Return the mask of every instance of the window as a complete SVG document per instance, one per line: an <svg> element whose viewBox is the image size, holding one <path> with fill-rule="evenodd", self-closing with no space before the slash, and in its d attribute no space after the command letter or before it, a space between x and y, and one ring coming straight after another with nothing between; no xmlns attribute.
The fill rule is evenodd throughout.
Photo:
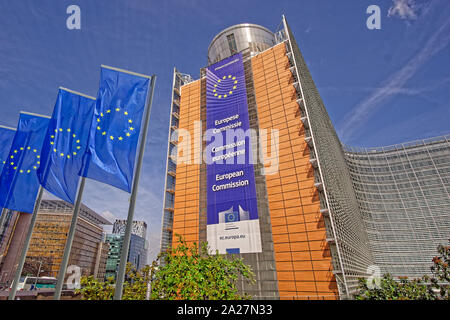
<svg viewBox="0 0 450 320"><path fill-rule="evenodd" d="M238 52L235 40L234 34L229 34L231 35L227 35L227 39L229 47L231 54L234 54Z"/></svg>

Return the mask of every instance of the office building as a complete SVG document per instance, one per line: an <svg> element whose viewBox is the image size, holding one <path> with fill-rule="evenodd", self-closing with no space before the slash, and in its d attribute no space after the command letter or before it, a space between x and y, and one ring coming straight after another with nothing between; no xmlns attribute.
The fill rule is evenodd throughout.
<svg viewBox="0 0 450 320"><path fill-rule="evenodd" d="M113 234L106 234L106 241L109 245L108 255L106 263L106 270L105 279L111 277L115 278L118 270L122 248L126 224L126 220L116 220L113 226ZM148 242L146 239L146 223L142 221L133 221L133 227L131 236L127 262L132 263L134 267L138 270L142 268L147 264Z"/></svg>
<svg viewBox="0 0 450 320"><path fill-rule="evenodd" d="M45 276L57 277L65 246L73 212L73 205L61 200L42 200L36 220L24 267L23 274L27 274ZM68 265L75 265L81 268L81 275L92 275L99 279L103 279L105 274L106 260L108 249L103 240L103 225L110 225L110 222L83 204L81 208L73 242ZM31 214L9 211L5 222L4 235L0 249L2 257L0 264L0 283L10 283L14 277L15 267L19 259L31 218Z"/></svg>
<svg viewBox="0 0 450 320"><path fill-rule="evenodd" d="M443 136L379 148L366 148L344 147L344 151L355 192L368 235L374 265L380 267L381 273L389 273L396 276L407 276L411 278L417 278L430 273L430 261L437 253L436 247L440 244L447 245L450 238L450 136Z"/></svg>
<svg viewBox="0 0 450 320"><path fill-rule="evenodd" d="M147 225L145 221L133 221L132 228L132 234L134 234L143 238L146 238L147 229ZM125 234L126 224L127 220L122 220L116 219L116 220L113 225L113 229L112 233L117 234Z"/></svg>
<svg viewBox="0 0 450 320"><path fill-rule="evenodd" d="M162 218L161 251L177 244L176 234L181 234L188 243L208 241L213 250L239 256L254 269L256 284L239 283L240 289L256 298L273 299L351 299L358 286L358 279L372 275L374 266L395 276L415 276L430 272L429 266L438 244L446 244L450 234L450 205L449 201L450 149L448 136L383 148L365 149L342 146L287 21L283 16L281 28L273 32L261 26L250 24L235 25L220 32L209 44L206 67L200 69L200 79L195 79L174 69L164 203ZM211 129L214 134L228 128L253 129L259 140L250 136L208 149L203 134ZM250 166L234 164L221 168L215 164L216 159L246 153L264 156ZM214 152L219 158L209 156Z"/></svg>
<svg viewBox="0 0 450 320"><path fill-rule="evenodd" d="M119 234L106 234L106 241L109 245L109 249L106 264L105 280L111 277L115 279L117 272L120 260L120 255L122 247L123 241L123 235Z"/></svg>

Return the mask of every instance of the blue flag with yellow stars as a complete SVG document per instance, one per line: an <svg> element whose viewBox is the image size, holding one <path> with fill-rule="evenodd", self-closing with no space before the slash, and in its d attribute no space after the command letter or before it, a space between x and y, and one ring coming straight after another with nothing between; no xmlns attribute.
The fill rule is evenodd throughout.
<svg viewBox="0 0 450 320"><path fill-rule="evenodd" d="M141 125L149 91L151 77L134 73L119 69L102 66L99 90L91 126L88 146L83 159L83 167L79 175L89 178L114 186L127 192L131 192L136 153Z"/></svg>
<svg viewBox="0 0 450 320"><path fill-rule="evenodd" d="M6 160L9 154L10 149L16 130L16 129L0 125L0 175L3 168L4 164L6 164ZM0 208L0 217L2 214L2 208Z"/></svg>
<svg viewBox="0 0 450 320"><path fill-rule="evenodd" d="M54 195L70 203L74 204L77 192L79 179L79 171L82 166L82 158L87 146L89 131L95 105L95 98L84 95L64 88L60 88L56 102L41 152L41 164L37 172L38 178L41 185L48 191Z"/></svg>
<svg viewBox="0 0 450 320"><path fill-rule="evenodd" d="M22 212L33 213L34 206L39 187L39 181L36 172L40 165L40 155L42 146L49 122L48 117L21 112L20 115L17 129L7 158L0 177L0 206L6 208Z"/></svg>
<svg viewBox="0 0 450 320"><path fill-rule="evenodd" d="M0 175L9 154L10 149L16 130L16 129L0 125Z"/></svg>

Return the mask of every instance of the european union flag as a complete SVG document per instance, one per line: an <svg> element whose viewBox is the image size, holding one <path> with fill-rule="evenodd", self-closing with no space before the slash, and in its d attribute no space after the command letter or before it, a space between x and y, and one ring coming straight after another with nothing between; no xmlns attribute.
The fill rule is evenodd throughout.
<svg viewBox="0 0 450 320"><path fill-rule="evenodd" d="M40 155L42 146L49 122L48 117L21 112L17 129L5 164L0 177L0 206L6 208L23 212L32 213L39 188L39 182L36 172L40 165Z"/></svg>
<svg viewBox="0 0 450 320"><path fill-rule="evenodd" d="M41 185L47 190L56 196L64 200L73 204L75 200L77 192L79 177L79 172L82 166L82 160L87 144L91 122L95 105L95 98L84 95L61 87L58 92L58 96L48 128L41 153L41 164L37 172L38 178Z"/></svg>
<svg viewBox="0 0 450 320"><path fill-rule="evenodd" d="M16 129L3 126L0 125L0 175L9 154L10 149L16 130Z"/></svg>
<svg viewBox="0 0 450 320"><path fill-rule="evenodd" d="M235 211L224 214L226 215L225 216L225 221L226 223L231 222L235 222L240 221L239 217L239 213Z"/></svg>
<svg viewBox="0 0 450 320"><path fill-rule="evenodd" d="M17 129L7 127L0 125L0 175L9 154L10 149L16 130ZM0 217L2 214L2 208L0 208Z"/></svg>
<svg viewBox="0 0 450 320"><path fill-rule="evenodd" d="M148 96L151 77L109 67L102 66L101 73L100 85L90 132L88 147L83 158L83 166L80 175L114 186L127 192L131 192L136 153L142 119Z"/></svg>

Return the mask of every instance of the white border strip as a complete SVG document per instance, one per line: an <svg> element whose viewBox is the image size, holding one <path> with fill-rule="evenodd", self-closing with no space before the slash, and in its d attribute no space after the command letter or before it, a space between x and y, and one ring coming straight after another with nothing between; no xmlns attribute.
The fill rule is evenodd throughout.
<svg viewBox="0 0 450 320"><path fill-rule="evenodd" d="M7 129L15 131L18 129L10 127L2 125L0 125L0 129L1 128Z"/></svg>
<svg viewBox="0 0 450 320"><path fill-rule="evenodd" d="M38 114L25 111L20 111L21 114L26 114L35 116L42 117L46 118L51 119L51 116L42 115Z"/></svg>
<svg viewBox="0 0 450 320"><path fill-rule="evenodd" d="M101 65L102 68L104 68L121 72L137 76L150 79L153 77L142 74L130 71L123 69L112 67L104 65Z"/></svg>
<svg viewBox="0 0 450 320"><path fill-rule="evenodd" d="M62 87L60 85L59 89L64 91L72 93L78 95L94 100L95 100L97 99L93 97L76 91Z"/></svg>
<svg viewBox="0 0 450 320"><path fill-rule="evenodd" d="M215 72L216 71L232 64L239 61L239 59L235 59L221 66L214 68Z"/></svg>

